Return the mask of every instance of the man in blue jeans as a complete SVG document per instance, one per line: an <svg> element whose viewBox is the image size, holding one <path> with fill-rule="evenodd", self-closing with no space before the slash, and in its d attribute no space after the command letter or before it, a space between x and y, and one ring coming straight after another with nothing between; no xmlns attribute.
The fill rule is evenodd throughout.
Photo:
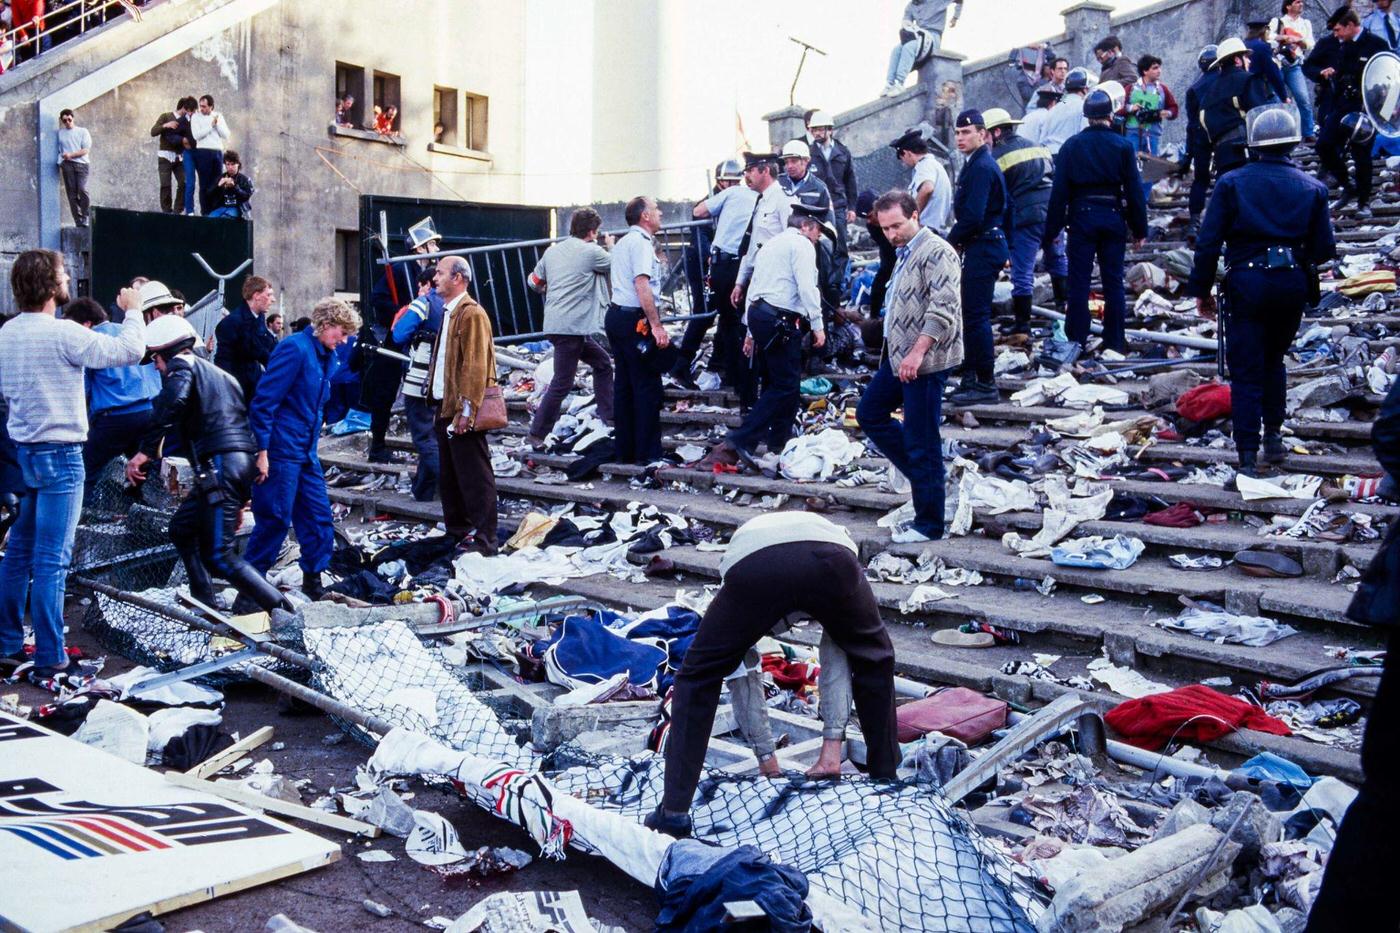
<svg viewBox="0 0 1400 933"><path fill-rule="evenodd" d="M963 360L959 261L950 244L918 223L915 200L905 191L890 191L877 200L874 209L879 226L896 249L896 262L887 293L884 321L884 348L878 369L857 406L857 421L869 440L910 483L915 514L913 522L893 530L894 543L918 543L942 538L944 527L944 475L940 430L942 396L949 372ZM890 418L895 408L903 408L903 425Z"/></svg>
<svg viewBox="0 0 1400 933"><path fill-rule="evenodd" d="M339 299L328 298L318 302L311 312L311 326L281 342L273 352L249 408L249 421L258 449L252 503L256 523L247 545L245 559L264 577L278 558L289 528L295 528L300 554L304 593L314 601L323 595L321 573L328 567L333 549L333 518L317 448L325 407L339 362L334 350L361 327L360 315ZM235 614L260 608L241 594L234 607Z"/></svg>
<svg viewBox="0 0 1400 933"><path fill-rule="evenodd" d="M50 250L30 250L19 255L11 269L11 288L21 313L0 331L0 393L9 405L7 425L26 492L0 571L0 667L12 671L26 662L23 621L25 606L29 605L35 645L30 679L43 685L74 672L65 650L63 628L64 591L80 512L85 474L82 451L89 430L84 398L84 370L137 364L144 353L145 324L141 315L127 315L118 335L102 334L56 316L57 308L69 301L68 278L61 254Z"/></svg>

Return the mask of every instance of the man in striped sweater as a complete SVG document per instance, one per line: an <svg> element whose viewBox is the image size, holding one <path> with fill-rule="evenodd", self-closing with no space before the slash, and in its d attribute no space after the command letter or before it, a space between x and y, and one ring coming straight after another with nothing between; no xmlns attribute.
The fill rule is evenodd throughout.
<svg viewBox="0 0 1400 933"><path fill-rule="evenodd" d="M21 313L0 331L0 394L9 404L7 428L14 443L26 493L18 519L11 531L5 558L0 564L0 673L25 664L23 617L28 601L35 643L31 681L46 682L71 672L65 649L62 614L66 579L81 507L85 474L82 451L89 430L84 395L84 370L138 364L144 353L145 324L141 314L127 314L119 334L103 334L56 316L57 308L69 301L68 278L61 254L50 250L33 250L20 254L11 271L11 287Z"/></svg>

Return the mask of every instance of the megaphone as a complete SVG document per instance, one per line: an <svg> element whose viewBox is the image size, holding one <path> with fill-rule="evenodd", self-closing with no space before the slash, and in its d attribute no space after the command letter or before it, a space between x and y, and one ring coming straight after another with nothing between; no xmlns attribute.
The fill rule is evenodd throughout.
<svg viewBox="0 0 1400 933"><path fill-rule="evenodd" d="M1387 51L1372 56L1363 70L1361 84L1364 109L1379 136L1391 138L1400 137L1400 55Z"/></svg>

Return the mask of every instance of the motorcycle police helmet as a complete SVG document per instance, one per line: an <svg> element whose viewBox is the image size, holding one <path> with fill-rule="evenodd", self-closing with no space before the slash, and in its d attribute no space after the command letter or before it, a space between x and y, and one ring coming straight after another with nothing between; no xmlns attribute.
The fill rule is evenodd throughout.
<svg viewBox="0 0 1400 933"><path fill-rule="evenodd" d="M427 217L409 228L407 232L407 238L411 248L416 249L441 240L441 235L436 231L434 222L431 217Z"/></svg>
<svg viewBox="0 0 1400 933"><path fill-rule="evenodd" d="M1073 92L1085 90L1092 84L1089 72L1080 66L1069 71L1066 77L1064 86L1065 92Z"/></svg>
<svg viewBox="0 0 1400 933"><path fill-rule="evenodd" d="M1106 120L1110 119L1115 109L1110 95L1104 89L1096 89L1087 96L1083 108L1083 115L1085 119L1094 120Z"/></svg>
<svg viewBox="0 0 1400 933"><path fill-rule="evenodd" d="M720 163L717 167L716 172L716 176L718 180L727 181L738 181L742 180L743 172L743 167L740 161L734 158L729 158Z"/></svg>
<svg viewBox="0 0 1400 933"><path fill-rule="evenodd" d="M1301 142L1300 122L1297 109L1293 104L1270 103L1251 109L1246 115L1246 138L1248 147L1252 149L1265 149L1277 147L1289 148Z"/></svg>
<svg viewBox="0 0 1400 933"><path fill-rule="evenodd" d="M1217 45L1211 44L1202 48L1198 54L1198 65L1201 72L1205 72L1209 70L1214 63L1217 57Z"/></svg>
<svg viewBox="0 0 1400 933"><path fill-rule="evenodd" d="M1343 116L1340 121L1342 126L1349 134L1349 142L1353 145L1361 145L1368 144L1375 138L1376 130L1373 120L1365 112L1357 111Z"/></svg>
<svg viewBox="0 0 1400 933"><path fill-rule="evenodd" d="M1127 95L1124 86L1116 80L1110 80L1099 85L1097 89L1102 91L1108 95L1112 103L1112 112L1116 113L1122 110L1126 102Z"/></svg>
<svg viewBox="0 0 1400 933"><path fill-rule="evenodd" d="M150 362L155 353L168 358L191 348L199 342L199 336L192 326L184 318L174 315L166 315L153 321L145 329L146 352L142 362Z"/></svg>

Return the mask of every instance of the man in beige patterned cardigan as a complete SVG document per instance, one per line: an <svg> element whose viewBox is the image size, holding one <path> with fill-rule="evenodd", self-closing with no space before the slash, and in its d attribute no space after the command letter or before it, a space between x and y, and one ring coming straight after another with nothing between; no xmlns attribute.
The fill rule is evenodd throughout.
<svg viewBox="0 0 1400 933"><path fill-rule="evenodd" d="M963 360L962 320L960 298L960 266L956 252L944 239L919 224L915 200L905 191L889 191L875 202L877 222L896 249L896 264L888 286L884 320L884 346L880 366L859 403L856 419L868 438L911 484L915 519L893 530L894 543L915 543L940 539L944 531L945 478L939 429L943 393L949 372ZM903 425L890 418L896 408L904 408Z"/></svg>

